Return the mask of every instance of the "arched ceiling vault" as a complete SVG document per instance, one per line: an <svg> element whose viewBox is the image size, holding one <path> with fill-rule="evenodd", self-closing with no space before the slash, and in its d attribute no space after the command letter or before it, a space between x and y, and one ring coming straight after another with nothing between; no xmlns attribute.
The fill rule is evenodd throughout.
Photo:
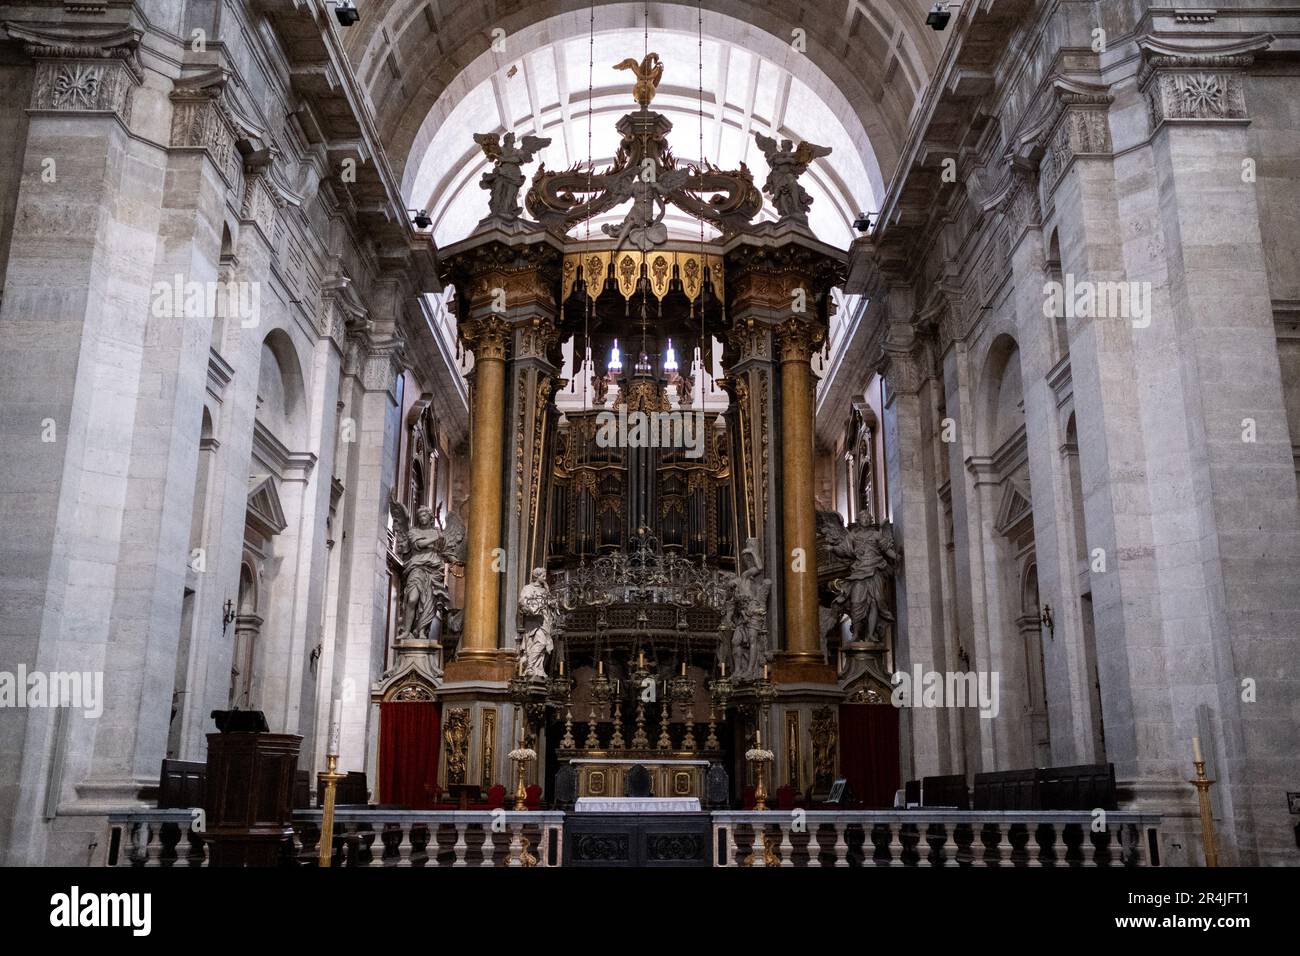
<svg viewBox="0 0 1300 956"><path fill-rule="evenodd" d="M852 139L869 177L871 193L880 197L898 159L914 107L939 56L945 34L929 30L923 23L932 0L709 0L702 11L704 34L750 49L803 81L835 114ZM504 72L532 49L588 35L591 0L492 0L468 3L458 0L368 0L361 23L345 32L346 47L369 97L391 163L409 193L419 163L455 104L496 71ZM695 1L648 3L651 48L656 30L695 33L697 10ZM597 31L642 28L644 6L640 3L595 0ZM505 52L491 52L495 29L505 31ZM680 85L694 90L695 63L681 64L688 76ZM805 41L802 53L792 41L798 36ZM735 36L737 22L744 34Z"/></svg>

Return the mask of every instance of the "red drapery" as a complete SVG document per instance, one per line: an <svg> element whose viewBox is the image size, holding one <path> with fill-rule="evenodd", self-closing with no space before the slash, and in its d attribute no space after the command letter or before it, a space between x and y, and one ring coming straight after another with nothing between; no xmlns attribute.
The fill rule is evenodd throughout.
<svg viewBox="0 0 1300 956"><path fill-rule="evenodd" d="M441 703L424 701L387 701L380 704L379 797L383 804L407 807L411 809L429 809L435 801L435 789L441 739L440 727Z"/></svg>
<svg viewBox="0 0 1300 956"><path fill-rule="evenodd" d="M839 708L839 750L841 773L848 782L854 796L865 809L887 809L893 807L895 792L900 788L899 713L896 707L880 704L842 704Z"/></svg>

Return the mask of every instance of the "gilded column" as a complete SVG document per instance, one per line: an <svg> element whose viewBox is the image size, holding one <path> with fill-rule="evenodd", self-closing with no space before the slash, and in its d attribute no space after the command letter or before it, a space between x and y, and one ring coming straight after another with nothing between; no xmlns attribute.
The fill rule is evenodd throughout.
<svg viewBox="0 0 1300 956"><path fill-rule="evenodd" d="M823 662L819 646L814 491L814 413L811 356L816 336L812 326L791 318L779 327L778 338L781 365L782 407L781 451L782 467L781 505L784 542L783 569L785 588L784 620L786 635L786 657L795 661Z"/></svg>
<svg viewBox="0 0 1300 956"><path fill-rule="evenodd" d="M497 646L499 591L499 569L504 566L501 550L501 522L503 450L503 422L501 411L505 401L506 353L511 331L508 322L489 317L468 323L461 331L475 356L471 440L471 490L469 508L464 639L457 656L457 663L466 664L494 659Z"/></svg>

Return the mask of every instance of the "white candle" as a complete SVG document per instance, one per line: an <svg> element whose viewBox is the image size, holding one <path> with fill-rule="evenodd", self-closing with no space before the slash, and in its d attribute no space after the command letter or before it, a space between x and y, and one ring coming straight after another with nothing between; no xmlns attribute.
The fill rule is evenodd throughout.
<svg viewBox="0 0 1300 956"><path fill-rule="evenodd" d="M327 748L327 756L338 756L340 749L341 725L341 716L342 702L341 698L337 698L332 701Z"/></svg>
<svg viewBox="0 0 1300 956"><path fill-rule="evenodd" d="M1199 736L1194 736L1192 740L1194 756L1194 762L1203 762L1201 747Z"/></svg>

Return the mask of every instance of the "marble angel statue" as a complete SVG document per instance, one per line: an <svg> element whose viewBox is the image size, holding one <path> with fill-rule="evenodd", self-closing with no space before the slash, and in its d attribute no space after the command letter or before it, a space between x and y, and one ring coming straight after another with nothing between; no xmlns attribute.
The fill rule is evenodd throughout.
<svg viewBox="0 0 1300 956"><path fill-rule="evenodd" d="M763 576L764 570L758 538L749 538L741 555L741 564L745 564L745 557L749 558L748 566L744 567L736 579L734 604L735 626L732 639L733 668L737 680L756 679L764 661L766 626L771 580Z"/></svg>
<svg viewBox="0 0 1300 956"><path fill-rule="evenodd" d="M423 506L417 508L414 524L406 507L394 498L389 499L398 556L404 559L398 633L398 640L429 639L438 640L450 603L447 575L447 566L464 564L466 558L465 526L455 514L448 515L441 528L433 509Z"/></svg>
<svg viewBox="0 0 1300 956"><path fill-rule="evenodd" d="M479 186L490 191L490 216L512 221L518 218L520 210L517 197L526 180L521 167L534 159L537 152L551 143L551 138L525 135L516 147L516 138L514 132L508 132L502 141L497 133L477 133L472 136L484 153L494 164L493 169L483 174Z"/></svg>
<svg viewBox="0 0 1300 956"><path fill-rule="evenodd" d="M818 512L818 532L833 555L850 560L850 570L840 587L834 606L850 617L852 641L873 643L886 641L895 618L889 606L888 586L895 573L899 552L890 523L880 524L869 511L863 510L851 526L846 528L841 517L835 512Z"/></svg>
<svg viewBox="0 0 1300 956"><path fill-rule="evenodd" d="M791 140L782 140L780 144L774 139L755 131L755 141L764 154L769 166L769 174L763 188L764 192L768 194L781 220L791 219L806 225L808 211L812 203L811 195L797 182L814 159L829 155L833 149L804 141L796 148Z"/></svg>
<svg viewBox="0 0 1300 956"><path fill-rule="evenodd" d="M537 568L532 571L531 581L522 588L518 602L520 634L519 641L520 674L530 679L545 679L547 658L554 650L554 635L558 629L559 605L557 596L550 590L545 569Z"/></svg>

